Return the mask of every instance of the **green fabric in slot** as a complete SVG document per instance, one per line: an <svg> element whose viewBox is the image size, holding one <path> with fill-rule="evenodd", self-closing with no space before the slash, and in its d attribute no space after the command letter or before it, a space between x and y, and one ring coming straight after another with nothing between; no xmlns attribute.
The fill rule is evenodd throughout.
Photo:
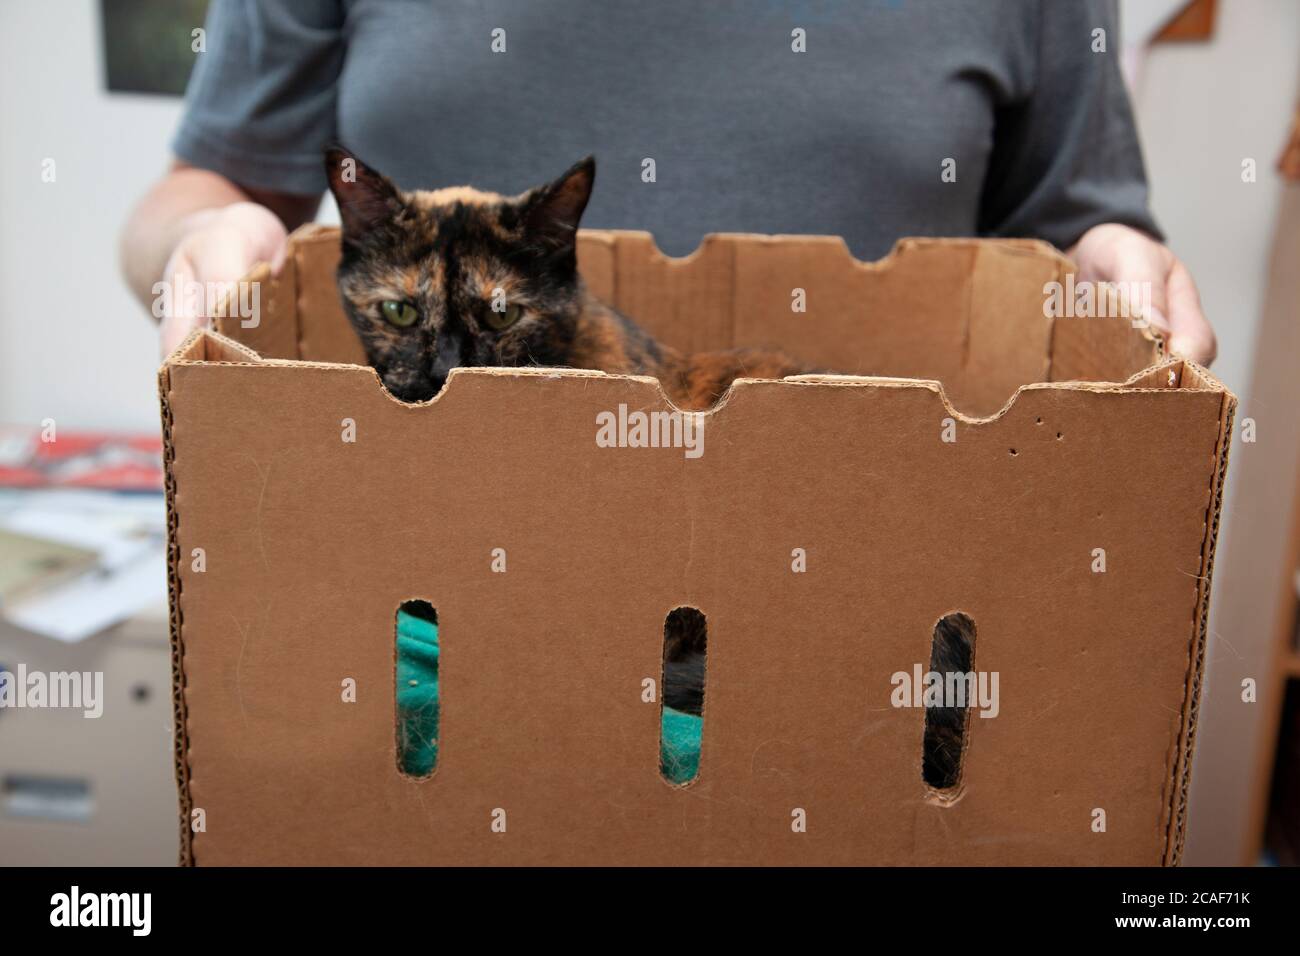
<svg viewBox="0 0 1300 956"><path fill-rule="evenodd" d="M436 766L438 753L439 707L438 663L439 657L438 624L399 610L397 617L397 679L396 694L399 717L398 737L399 759L404 773L413 776L429 775Z"/></svg>
<svg viewBox="0 0 1300 956"><path fill-rule="evenodd" d="M419 777L431 774L437 765L440 707L439 684L439 635L436 623L400 610L397 616L397 677L396 696L399 715L398 738L399 760L404 774ZM693 779L698 774L702 729L702 718L664 706L661 721L660 771L673 784L683 784Z"/></svg>

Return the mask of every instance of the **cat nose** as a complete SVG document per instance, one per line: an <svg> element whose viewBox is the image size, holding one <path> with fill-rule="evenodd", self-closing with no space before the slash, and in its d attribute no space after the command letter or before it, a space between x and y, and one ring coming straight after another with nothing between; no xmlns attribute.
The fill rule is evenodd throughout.
<svg viewBox="0 0 1300 956"><path fill-rule="evenodd" d="M438 337L430 376L436 380L444 381L452 369L462 364L462 340L459 334L443 332Z"/></svg>

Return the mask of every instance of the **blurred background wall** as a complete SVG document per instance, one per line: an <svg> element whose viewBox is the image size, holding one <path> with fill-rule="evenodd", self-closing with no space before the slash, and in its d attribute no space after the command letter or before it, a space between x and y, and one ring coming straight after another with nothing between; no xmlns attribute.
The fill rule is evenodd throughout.
<svg viewBox="0 0 1300 956"><path fill-rule="evenodd" d="M1296 102L1300 32L1300 5L1290 0L1256 0L1246 3L1219 2L1213 37L1206 43L1169 43L1153 46L1135 72L1135 107L1152 190L1152 205L1173 249L1186 262L1200 288L1203 304L1219 336L1219 356L1214 365L1215 374L1241 397L1247 393L1275 216L1282 184L1273 166L1283 147ZM1257 160L1258 180L1250 185L1241 181L1241 163L1246 156ZM1126 12L1145 6L1143 0L1129 0L1121 5Z"/></svg>
<svg viewBox="0 0 1300 956"><path fill-rule="evenodd" d="M159 355L156 335L119 277L116 252L118 232L130 208L167 162L167 144L181 110L178 98L106 93L97 2L0 3L0 273L0 406L0 421L29 422L51 417L69 427L151 429L158 425L155 376ZM56 182L41 182L42 162L54 159Z"/></svg>

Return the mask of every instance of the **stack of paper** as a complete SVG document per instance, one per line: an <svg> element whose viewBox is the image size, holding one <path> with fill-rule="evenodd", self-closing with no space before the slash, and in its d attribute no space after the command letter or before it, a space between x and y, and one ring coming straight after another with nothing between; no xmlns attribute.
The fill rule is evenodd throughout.
<svg viewBox="0 0 1300 956"><path fill-rule="evenodd" d="M79 641L166 599L165 512L162 495L55 489L22 490L0 489L0 615L16 626L64 641Z"/></svg>

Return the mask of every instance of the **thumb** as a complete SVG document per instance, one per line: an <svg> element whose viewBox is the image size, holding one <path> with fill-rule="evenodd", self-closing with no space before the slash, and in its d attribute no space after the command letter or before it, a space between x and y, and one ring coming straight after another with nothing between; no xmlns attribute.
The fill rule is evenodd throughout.
<svg viewBox="0 0 1300 956"><path fill-rule="evenodd" d="M1171 331L1167 285L1168 264L1161 254L1164 250L1153 243L1144 242L1127 250L1127 254L1118 262L1114 274L1108 278L1123 285L1125 292L1136 289L1136 301L1130 300L1128 304L1137 326L1147 324L1166 339Z"/></svg>
<svg viewBox="0 0 1300 956"><path fill-rule="evenodd" d="M186 252L179 248L168 261L161 282L155 285L154 313L160 320L160 349L164 359L174 351L191 331L202 323L202 301L192 294L195 287L195 268Z"/></svg>
<svg viewBox="0 0 1300 956"><path fill-rule="evenodd" d="M1196 286L1189 272L1181 261L1175 260L1168 279L1167 297L1171 329L1169 349L1207 367L1217 356L1217 340L1212 327L1203 312Z"/></svg>

